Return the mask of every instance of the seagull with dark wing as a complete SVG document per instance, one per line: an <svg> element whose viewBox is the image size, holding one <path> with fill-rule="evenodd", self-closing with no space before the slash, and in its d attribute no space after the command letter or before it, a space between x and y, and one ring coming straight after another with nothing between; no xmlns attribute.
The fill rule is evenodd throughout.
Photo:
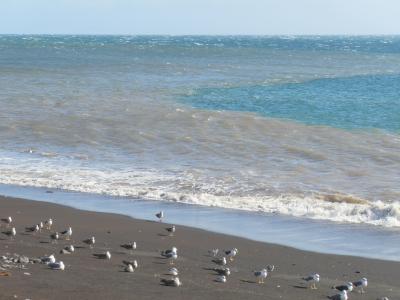
<svg viewBox="0 0 400 300"><path fill-rule="evenodd" d="M358 288L360 293L365 293L364 287L365 289L368 285L368 281L367 278L362 278L361 280L354 282L353 281L353 286L356 288Z"/></svg>
<svg viewBox="0 0 400 300"><path fill-rule="evenodd" d="M45 220L45 225L47 230L51 230L52 224L53 226L53 222L52 218L49 218L46 222Z"/></svg>
<svg viewBox="0 0 400 300"><path fill-rule="evenodd" d="M69 245L65 247L59 252L62 254L70 254L74 252L75 251L75 247L73 245Z"/></svg>
<svg viewBox="0 0 400 300"><path fill-rule="evenodd" d="M56 262L56 258L55 258L54 254L50 254L52 255L42 257L40 258L41 262L41 263L46 264L54 263Z"/></svg>
<svg viewBox="0 0 400 300"><path fill-rule="evenodd" d="M177 287L181 286L182 284L178 277L176 277L172 279L160 279L160 280L163 285Z"/></svg>
<svg viewBox="0 0 400 300"><path fill-rule="evenodd" d="M57 243L59 239L59 234L60 233L57 232L53 233L50 235L51 243L53 243L57 244Z"/></svg>
<svg viewBox="0 0 400 300"><path fill-rule="evenodd" d="M268 272L273 272L275 270L275 266L273 265L267 265L267 268L266 268Z"/></svg>
<svg viewBox="0 0 400 300"><path fill-rule="evenodd" d="M106 253L94 254L92 255L99 259L105 259L110 260L111 258L111 253L108 251L104 252Z"/></svg>
<svg viewBox="0 0 400 300"><path fill-rule="evenodd" d="M154 215L158 218L161 223L164 216L164 212L162 211L159 212Z"/></svg>
<svg viewBox="0 0 400 300"><path fill-rule="evenodd" d="M1 221L3 223L5 223L7 228L8 228L13 221L12 217L10 216L6 217L8 218L2 218Z"/></svg>
<svg viewBox="0 0 400 300"><path fill-rule="evenodd" d="M255 271L253 273L254 275L258 280L259 285L260 283L264 283L264 279L266 279L268 275L268 273L267 269L261 269L263 270Z"/></svg>
<svg viewBox="0 0 400 300"><path fill-rule="evenodd" d="M12 239L16 236L16 231L15 227L12 227L11 230L7 231L3 231L2 233L6 235Z"/></svg>
<svg viewBox="0 0 400 300"><path fill-rule="evenodd" d="M70 239L72 235L72 228L70 227L68 227L68 229L64 231L61 232L62 235L64 235L66 240L70 240Z"/></svg>
<svg viewBox="0 0 400 300"><path fill-rule="evenodd" d="M353 290L353 286L354 287L352 282L348 282L348 283L342 285L334 286L333 285L332 289L335 289L339 291L343 291L345 290L349 292L351 292Z"/></svg>
<svg viewBox="0 0 400 300"><path fill-rule="evenodd" d="M219 275L215 280L216 282L225 283L226 283L227 279L228 278L224 275Z"/></svg>
<svg viewBox="0 0 400 300"><path fill-rule="evenodd" d="M172 253L177 253L178 249L175 247L170 248L172 249L166 249L168 250L161 251L161 256L164 256L165 258L165 255L168 255Z"/></svg>
<svg viewBox="0 0 400 300"><path fill-rule="evenodd" d="M229 259L231 261L233 261L235 256L238 254L238 249L236 248L234 248L230 250L226 250L224 251L226 255Z"/></svg>
<svg viewBox="0 0 400 300"><path fill-rule="evenodd" d="M339 293L335 295L328 297L329 299L334 300L348 300L348 297L347 292L348 291L344 290Z"/></svg>
<svg viewBox="0 0 400 300"><path fill-rule="evenodd" d="M89 245L89 246L92 250L94 246L96 241L94 236L91 236L93 237L83 240L82 242L88 245Z"/></svg>
<svg viewBox="0 0 400 300"><path fill-rule="evenodd" d="M49 268L53 269L54 270L64 270L65 268L65 266L63 262L61 261L57 262L51 263L48 264Z"/></svg>
<svg viewBox="0 0 400 300"><path fill-rule="evenodd" d="M226 258L224 257L220 258L216 258L211 261L218 265L223 266L227 264Z"/></svg>
<svg viewBox="0 0 400 300"><path fill-rule="evenodd" d="M231 272L229 268L213 268L213 272L214 271L220 275L228 276L232 273Z"/></svg>
<svg viewBox="0 0 400 300"><path fill-rule="evenodd" d="M311 285L310 284L310 289L317 289L316 285L320 280L320 275L316 273L314 274L313 274L303 278L303 280L310 283Z"/></svg>
<svg viewBox="0 0 400 300"><path fill-rule="evenodd" d="M40 230L40 228L38 224L34 225L36 226L28 227L26 227L25 230L26 232L30 232L34 234L35 233L39 232Z"/></svg>
<svg viewBox="0 0 400 300"><path fill-rule="evenodd" d="M168 270L168 275L177 276L179 275L179 272L177 268L175 267L173 267Z"/></svg>
<svg viewBox="0 0 400 300"><path fill-rule="evenodd" d="M173 236L176 230L176 228L174 224L172 227L165 228L168 233L169 231L169 236Z"/></svg>
<svg viewBox="0 0 400 300"><path fill-rule="evenodd" d="M161 254L161 256L163 256L165 258L169 259L170 264L173 265L175 260L177 260L178 256L177 252L176 251L174 252L164 252L164 250Z"/></svg>
<svg viewBox="0 0 400 300"><path fill-rule="evenodd" d="M130 254L133 254L133 249L134 251L137 247L137 246L136 242L131 242L133 243L128 243L120 245L121 247L130 251Z"/></svg>

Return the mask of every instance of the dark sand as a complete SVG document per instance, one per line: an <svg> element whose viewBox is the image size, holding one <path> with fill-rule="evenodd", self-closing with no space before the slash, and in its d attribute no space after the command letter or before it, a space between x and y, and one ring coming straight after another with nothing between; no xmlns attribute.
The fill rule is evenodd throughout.
<svg viewBox="0 0 400 300"><path fill-rule="evenodd" d="M328 255L302 251L286 247L257 242L240 238L179 226L174 237L166 236L165 223L137 220L120 215L82 211L49 203L0 197L0 218L12 216L18 233L14 242L1 233L0 242L0 256L15 253L32 257L40 257L46 254L55 254L57 259L63 260L67 267L64 271L54 271L41 264L27 264L28 270L10 269L11 276L7 277L0 276L0 299L105 299L284 299L325 299L336 292L330 286L367 277L370 283L365 294L351 293L348 299L376 299L385 295L391 299L400 299L400 263L344 256ZM73 229L72 245L86 247L77 249L72 255L58 254L63 245L71 244L66 241L59 241L58 245L50 244L47 231L36 235L23 233L26 226L31 226L50 217L54 219L54 229L61 231L70 225ZM214 266L206 251L214 247L222 249L239 248L239 253L236 260L228 265L234 271L225 284L214 282L216 277L213 272L205 269ZM164 274L170 266L165 260L160 258L159 251L174 246L178 247L180 255L176 265L180 271L180 278L184 285L179 288L160 286L160 278L168 278ZM251 270L264 267L269 264L275 264L276 270L266 278L265 284L256 284ZM306 289L301 277L317 271L322 277L318 290ZM134 273L122 272L121 262L125 259L138 259L139 269ZM139 247L132 256L118 245L135 240ZM92 235L96 237L97 243L93 251L80 242ZM110 250L112 257L110 261L95 259L92 254ZM23 275L27 271L32 275Z"/></svg>

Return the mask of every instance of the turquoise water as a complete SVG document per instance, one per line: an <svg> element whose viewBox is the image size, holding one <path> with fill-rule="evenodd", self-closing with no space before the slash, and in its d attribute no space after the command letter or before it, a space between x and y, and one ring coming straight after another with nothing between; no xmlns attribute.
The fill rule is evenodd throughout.
<svg viewBox="0 0 400 300"><path fill-rule="evenodd" d="M228 110L253 112L270 117L290 119L312 125L322 125L350 129L368 129L375 128L398 132L400 128L400 75L373 75L320 79L297 83L291 83L234 87L230 88L207 88L196 90L192 95L181 98L183 102L192 105L197 108L213 110Z"/></svg>

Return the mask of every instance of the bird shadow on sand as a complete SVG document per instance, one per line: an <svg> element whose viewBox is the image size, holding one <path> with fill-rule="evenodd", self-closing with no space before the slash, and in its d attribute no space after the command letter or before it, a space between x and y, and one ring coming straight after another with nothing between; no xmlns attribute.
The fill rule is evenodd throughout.
<svg viewBox="0 0 400 300"><path fill-rule="evenodd" d="M240 281L244 283L249 283L254 284L258 283L256 281L246 280L241 279Z"/></svg>
<svg viewBox="0 0 400 300"><path fill-rule="evenodd" d="M293 285L295 286L291 286L298 289L309 289L307 287L298 285Z"/></svg>
<svg viewBox="0 0 400 300"><path fill-rule="evenodd" d="M85 249L89 247L81 246L73 246L77 249Z"/></svg>
<svg viewBox="0 0 400 300"><path fill-rule="evenodd" d="M155 261L151 262L154 264L164 265L168 264L165 262Z"/></svg>

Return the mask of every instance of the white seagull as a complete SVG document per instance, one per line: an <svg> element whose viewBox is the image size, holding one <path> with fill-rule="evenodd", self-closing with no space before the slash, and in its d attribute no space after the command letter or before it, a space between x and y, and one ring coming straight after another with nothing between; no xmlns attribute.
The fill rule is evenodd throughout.
<svg viewBox="0 0 400 300"><path fill-rule="evenodd" d="M91 236L93 237L83 240L83 243L88 244L91 249L93 248L96 241L95 242L95 237Z"/></svg>
<svg viewBox="0 0 400 300"><path fill-rule="evenodd" d="M220 275L229 276L231 273L230 269L228 268L215 268L212 270L218 273L218 275Z"/></svg>
<svg viewBox="0 0 400 300"><path fill-rule="evenodd" d="M226 283L227 279L225 275L220 275L214 280L217 282Z"/></svg>
<svg viewBox="0 0 400 300"><path fill-rule="evenodd" d="M342 291L345 290L349 292L353 291L353 287L354 287L352 282L348 282L348 283L342 285L334 286L331 288L338 290L338 291Z"/></svg>
<svg viewBox="0 0 400 300"><path fill-rule="evenodd" d="M344 290L339 293L333 296L328 297L329 299L334 300L348 300L348 297L347 292L348 291Z"/></svg>
<svg viewBox="0 0 400 300"><path fill-rule="evenodd" d="M53 233L50 235L51 243L56 243L56 245L59 238L59 234L60 233L57 232Z"/></svg>
<svg viewBox="0 0 400 300"><path fill-rule="evenodd" d="M178 277L176 277L172 279L163 279L159 280L162 281L160 282L167 286L171 286L178 287L182 285L182 284Z"/></svg>
<svg viewBox="0 0 400 300"><path fill-rule="evenodd" d="M168 270L168 275L177 276L179 275L179 272L177 268L173 267Z"/></svg>
<svg viewBox="0 0 400 300"><path fill-rule="evenodd" d="M261 284L259 283L264 283L264 279L266 279L268 275L268 273L267 269L263 269L259 271L254 271L254 275L257 279L258 277L258 283Z"/></svg>
<svg viewBox="0 0 400 300"><path fill-rule="evenodd" d="M133 273L138 267L138 264L136 260L133 261L133 262L126 264L126 266L124 270L125 270L125 272ZM125 261L124 262L125 264Z"/></svg>
<svg viewBox="0 0 400 300"><path fill-rule="evenodd" d="M224 257L220 258L216 258L211 261L215 263L215 264L223 266L227 264L226 258Z"/></svg>
<svg viewBox="0 0 400 300"><path fill-rule="evenodd" d="M133 243L128 243L120 245L121 247L125 249L130 250L130 254L133 254L133 250L136 250L137 246L136 242L131 242Z"/></svg>
<svg viewBox="0 0 400 300"><path fill-rule="evenodd" d="M176 230L176 228L174 224L172 227L165 228L167 229L165 230L169 232L169 236L173 236Z"/></svg>
<svg viewBox="0 0 400 300"><path fill-rule="evenodd" d="M2 232L2 233L6 235L12 239L16 236L16 231L15 227L12 227L11 230Z"/></svg>
<svg viewBox="0 0 400 300"><path fill-rule="evenodd" d="M354 282L353 281L353 285L355 288L359 288L359 292L361 293L365 293L364 288L366 288L368 286L368 282L367 278L362 278L361 280Z"/></svg>
<svg viewBox="0 0 400 300"><path fill-rule="evenodd" d="M106 259L110 260L111 258L111 253L108 251L104 252L106 253L97 254L93 254L93 256L97 257L99 259Z"/></svg>
<svg viewBox="0 0 400 300"><path fill-rule="evenodd" d="M236 248L232 248L234 249L224 251L226 255L229 259L231 261L233 261L235 256L238 254L238 249Z"/></svg>
<svg viewBox="0 0 400 300"><path fill-rule="evenodd" d="M53 226L53 222L52 218L49 218L46 222L45 220L46 229L51 230L52 224Z"/></svg>
<svg viewBox="0 0 400 300"><path fill-rule="evenodd" d="M10 216L6 217L8 218L3 218L2 217L1 222L6 224L6 228L7 226L8 228L13 221L12 217Z"/></svg>
<svg viewBox="0 0 400 300"><path fill-rule="evenodd" d="M55 263L56 261L56 259L54 255L52 253L51 255L42 257L41 260L42 263L46 264Z"/></svg>
<svg viewBox="0 0 400 300"><path fill-rule="evenodd" d="M50 263L48 265L51 269L56 270L64 270L65 268L65 266L63 262L61 261L58 262Z"/></svg>
<svg viewBox="0 0 400 300"><path fill-rule="evenodd" d="M314 274L307 276L309 277L304 277L303 280L311 283L310 288L311 289L317 289L316 285L320 280L320 275L316 273Z"/></svg>
<svg viewBox="0 0 400 300"><path fill-rule="evenodd" d="M62 235L64 235L66 240L70 240L70 238L72 235L72 228L70 227L69 226L67 230L61 232Z"/></svg>

